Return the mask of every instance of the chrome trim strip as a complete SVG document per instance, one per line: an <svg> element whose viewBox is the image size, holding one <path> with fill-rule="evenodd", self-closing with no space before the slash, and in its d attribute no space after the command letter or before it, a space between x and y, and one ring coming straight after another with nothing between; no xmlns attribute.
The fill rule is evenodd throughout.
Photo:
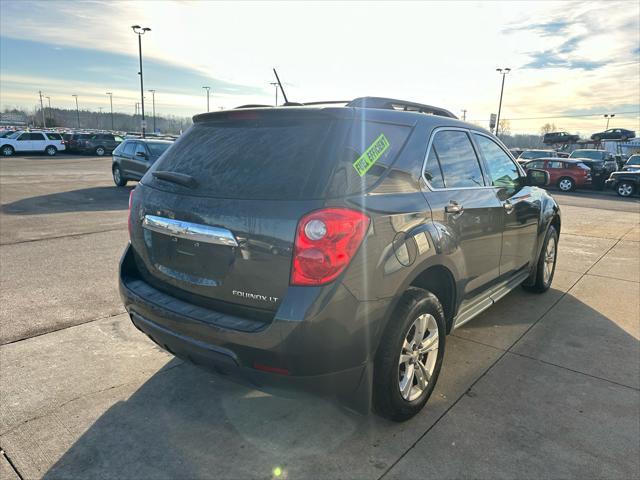
<svg viewBox="0 0 640 480"><path fill-rule="evenodd" d="M234 235L230 230L220 227L216 227L177 220L151 215L145 215L142 224L143 228L162 234L194 241L206 243L237 247L238 243Z"/></svg>

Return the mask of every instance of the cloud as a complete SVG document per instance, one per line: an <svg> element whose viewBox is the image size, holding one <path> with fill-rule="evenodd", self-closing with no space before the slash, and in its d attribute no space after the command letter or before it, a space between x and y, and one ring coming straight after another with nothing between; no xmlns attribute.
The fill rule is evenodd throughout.
<svg viewBox="0 0 640 480"><path fill-rule="evenodd" d="M575 60L571 60L565 55L561 55L560 49L559 50L547 51L533 53L531 54L532 60L520 68L527 69L535 69L558 68L590 70L594 70L605 66L608 63L603 61Z"/></svg>

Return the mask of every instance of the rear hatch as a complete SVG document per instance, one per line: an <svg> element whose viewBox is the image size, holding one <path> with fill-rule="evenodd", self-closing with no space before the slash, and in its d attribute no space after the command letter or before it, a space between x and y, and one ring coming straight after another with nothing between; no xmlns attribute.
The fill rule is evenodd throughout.
<svg viewBox="0 0 640 480"><path fill-rule="evenodd" d="M196 117L194 126L166 151L143 178L132 199L132 243L139 271L149 284L176 297L217 310L252 317L272 317L288 288L296 228L299 219L308 212L324 207L328 200L364 192L387 170L408 136L410 127L356 120L351 109L323 109L239 110ZM382 133L389 143L380 157L364 174L352 165Z"/></svg>

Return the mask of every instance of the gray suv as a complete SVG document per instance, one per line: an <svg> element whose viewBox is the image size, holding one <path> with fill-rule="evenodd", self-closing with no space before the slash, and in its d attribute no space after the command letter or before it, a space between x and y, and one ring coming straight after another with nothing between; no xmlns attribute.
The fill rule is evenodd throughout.
<svg viewBox="0 0 640 480"><path fill-rule="evenodd" d="M384 98L365 97L341 104L238 109L197 115L191 128L149 169L131 195L129 217L130 241L121 260L119 285L123 302L135 326L163 348L181 358L256 384L301 388L338 399L359 410L402 421L418 413L432 393L441 369L447 336L520 285L533 292L544 293L553 281L561 222L558 204L542 187L548 183L548 173L536 169L525 173L498 139L480 127L460 121L443 108Z"/></svg>

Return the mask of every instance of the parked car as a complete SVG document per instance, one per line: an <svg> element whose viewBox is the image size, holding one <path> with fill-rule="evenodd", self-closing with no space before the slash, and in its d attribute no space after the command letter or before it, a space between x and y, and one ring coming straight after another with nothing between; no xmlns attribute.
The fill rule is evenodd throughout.
<svg viewBox="0 0 640 480"><path fill-rule="evenodd" d="M14 130L4 130L0 132L0 138L7 138L16 133L16 131Z"/></svg>
<svg viewBox="0 0 640 480"><path fill-rule="evenodd" d="M622 169L622 170L626 171L635 170L640 170L640 154L635 154L630 156L624 165Z"/></svg>
<svg viewBox="0 0 640 480"><path fill-rule="evenodd" d="M510 151L514 158L518 158L524 150L525 149L515 148L511 148Z"/></svg>
<svg viewBox="0 0 640 480"><path fill-rule="evenodd" d="M599 133L594 133L590 138L595 141L606 140L620 140L625 141L632 138L635 138L635 132L630 130L617 128L613 128Z"/></svg>
<svg viewBox="0 0 640 480"><path fill-rule="evenodd" d="M606 182L607 187L615 190L620 197L628 197L639 191L640 193L640 170L628 170L626 171L614 172Z"/></svg>
<svg viewBox="0 0 640 480"><path fill-rule="evenodd" d="M66 147L67 152L72 153L78 153L82 151L82 147L85 141L89 140L93 134L84 132L68 132L63 135L63 139Z"/></svg>
<svg viewBox="0 0 640 480"><path fill-rule="evenodd" d="M547 171L550 176L550 184L556 186L562 191L567 192L572 191L578 188L590 187L592 182L591 169L585 164L578 160L548 158L550 159L539 159L529 161L526 165L526 169L539 169Z"/></svg>
<svg viewBox="0 0 640 480"><path fill-rule="evenodd" d="M54 156L60 151L65 150L65 145L60 134L55 132L41 131L19 131L8 137L0 138L0 151L3 156L10 156L15 153L30 152L43 152L50 156Z"/></svg>
<svg viewBox="0 0 640 480"><path fill-rule="evenodd" d="M566 143L574 143L579 140L579 136L571 134L567 132L561 131L563 132L552 132L544 134L543 139L543 143L547 144Z"/></svg>
<svg viewBox="0 0 640 480"><path fill-rule="evenodd" d="M558 157L557 152L553 150L524 150L518 158L520 160L530 160L540 158L553 158Z"/></svg>
<svg viewBox="0 0 640 480"><path fill-rule="evenodd" d="M359 98L341 107L282 107L220 111L194 116L194 125L150 168L130 196L130 241L121 261L119 286L123 302L135 326L176 356L261 384L272 383L304 388L340 399L365 412L373 405L378 414L401 422L416 414L428 401L441 369L447 334L467 322L520 284L535 292L545 292L553 281L561 219L558 204L541 186L548 184L548 173L538 170L523 171L496 137L480 127L460 121L442 108L383 98ZM278 245L276 254L264 244Z"/></svg>
<svg viewBox="0 0 640 480"><path fill-rule="evenodd" d="M611 173L617 170L617 165L612 154L604 150L586 149L573 150L569 158L572 159L579 159L584 163L591 168L593 185L596 189L604 189L606 179L608 178Z"/></svg>
<svg viewBox="0 0 640 480"><path fill-rule="evenodd" d="M164 140L141 139L128 139L123 142L113 151L112 162L112 172L114 183L118 186L125 186L129 180L140 180L147 171L153 164L174 142Z"/></svg>
<svg viewBox="0 0 640 480"><path fill-rule="evenodd" d="M122 143L124 139L120 136L109 133L99 133L91 136L87 139L79 139L77 150L82 153L87 153L94 154L98 156L102 156L108 153L112 153L115 148Z"/></svg>

